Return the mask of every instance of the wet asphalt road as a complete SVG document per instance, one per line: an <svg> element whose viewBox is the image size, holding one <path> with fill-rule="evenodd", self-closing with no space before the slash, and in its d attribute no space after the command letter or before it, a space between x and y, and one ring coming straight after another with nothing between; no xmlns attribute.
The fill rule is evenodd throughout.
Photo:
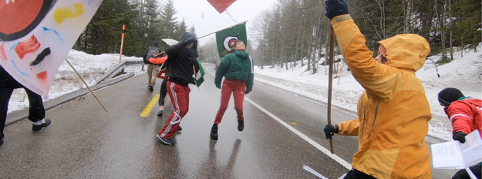
<svg viewBox="0 0 482 179"><path fill-rule="evenodd" d="M138 117L146 106L159 91L160 79L153 93L146 89L146 74L140 75L95 92L109 112L104 111L91 94L73 100L47 111L47 118L52 119L52 125L37 132L31 131L31 121L24 120L5 127L5 143L0 146L0 178L315 178L315 176L303 170L303 165L307 165L328 178L338 178L348 171L344 166L335 161L282 125L250 102L244 101L245 129L241 132L237 131L236 115L232 98L219 129L219 141L209 139L210 129L219 106L220 92L213 84L213 77L207 72L205 83L198 89L191 85L190 102L190 110L180 123L184 130L174 137L175 146L164 146L156 139L155 134L165 123L172 109L168 98L164 117L156 117L157 105L148 117ZM260 106L319 144L329 149L329 145L322 130L326 122L326 105L256 81L253 90L246 98ZM336 154L349 163L356 150L357 142L355 137L334 136L334 149ZM352 119L355 113L335 107L333 113L333 123ZM434 170L434 178L450 178L454 171ZM213 67L207 67L207 71L213 72Z"/></svg>

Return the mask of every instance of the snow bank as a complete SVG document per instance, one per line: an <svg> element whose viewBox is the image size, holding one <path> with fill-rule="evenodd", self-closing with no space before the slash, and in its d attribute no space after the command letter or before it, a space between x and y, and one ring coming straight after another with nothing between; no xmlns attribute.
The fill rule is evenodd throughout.
<svg viewBox="0 0 482 179"><path fill-rule="evenodd" d="M437 67L440 77L438 77L433 61L437 61L441 56L431 56L422 69L415 74L423 83L433 116L433 118L429 123L429 134L444 139L451 140L452 127L437 99L437 95L439 91L447 87L454 87L460 89L466 96L470 96L476 98L482 98L482 52L465 51L462 58L460 52L454 53L454 61ZM306 66L300 67L298 62L298 67L287 70L284 68L271 68L266 65L262 71L258 66L255 70L255 79L296 93L302 94L317 100L327 102L328 84L327 66L319 66L319 72L313 75L309 72L305 72ZM358 99L364 89L358 83L344 65L341 78L335 78L333 82L333 105L355 111Z"/></svg>
<svg viewBox="0 0 482 179"><path fill-rule="evenodd" d="M119 63L119 54L107 54L95 55L87 54L81 51L71 50L69 53L67 58L72 65L88 85L90 86L95 84L95 79L103 75L114 66ZM50 90L49 95L51 99L55 98L82 88L85 86L74 71L66 61L64 63L60 66ZM27 96L23 89L15 89L10 99L8 112L20 110L29 105ZM124 70L127 72L132 72L141 73L141 67L134 68L132 67L128 67ZM127 57L123 56L123 60L140 60L143 58L135 57Z"/></svg>

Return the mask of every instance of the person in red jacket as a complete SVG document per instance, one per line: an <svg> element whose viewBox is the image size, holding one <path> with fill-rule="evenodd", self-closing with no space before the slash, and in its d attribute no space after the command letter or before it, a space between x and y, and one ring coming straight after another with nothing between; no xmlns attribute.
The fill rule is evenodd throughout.
<svg viewBox="0 0 482 179"><path fill-rule="evenodd" d="M453 129L453 139L458 141L465 144L465 136L471 133L477 129L482 138L482 100L468 97L465 97L462 92L458 89L454 88L446 88L438 93L438 100L440 105L444 107L444 110L448 117L451 121ZM472 172L479 179L481 178L481 173L482 163L470 167ZM466 170L464 169L458 171L453 177L453 179L457 179L470 178Z"/></svg>

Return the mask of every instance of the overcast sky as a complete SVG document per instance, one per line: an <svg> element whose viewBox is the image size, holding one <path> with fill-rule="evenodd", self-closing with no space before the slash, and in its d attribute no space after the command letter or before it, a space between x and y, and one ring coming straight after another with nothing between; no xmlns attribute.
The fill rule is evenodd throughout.
<svg viewBox="0 0 482 179"><path fill-rule="evenodd" d="M197 36L200 37L233 25L237 22L242 22L248 20L247 25L247 29L248 39L252 38L251 28L253 27L253 20L264 10L269 10L276 1L277 0L237 0L227 10L233 19L232 20L226 11L220 14L214 8L207 0L173 0L174 6L177 12L176 16L180 22L184 18L187 26L190 27L194 25ZM200 44L206 43L210 39L215 37L211 35L199 40ZM163 4L168 1L162 0Z"/></svg>

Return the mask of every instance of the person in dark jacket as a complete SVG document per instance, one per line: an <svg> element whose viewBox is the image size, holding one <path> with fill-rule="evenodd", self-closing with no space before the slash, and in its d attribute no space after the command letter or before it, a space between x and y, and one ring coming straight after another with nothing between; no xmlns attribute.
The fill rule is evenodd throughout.
<svg viewBox="0 0 482 179"><path fill-rule="evenodd" d="M147 65L148 89L151 91L153 91L153 87L155 86L156 81L159 70L160 65L151 63L146 63ZM160 50L159 45L157 42L154 42L152 46L146 49L143 57L145 62L149 62L149 58L154 57L161 52L161 48Z"/></svg>
<svg viewBox="0 0 482 179"><path fill-rule="evenodd" d="M480 136L482 137L482 100L480 99L465 97L463 93L459 89L455 88L446 88L438 93L438 100L441 106L443 106L445 112L450 120L452 124L453 130L453 139L458 141L461 143L465 143L465 136L477 130ZM479 179L481 178L482 168L482 162L473 166L469 167L473 174ZM470 178L468 172L464 169L457 172L451 179L459 179Z"/></svg>
<svg viewBox="0 0 482 179"><path fill-rule="evenodd" d="M45 112L43 104L43 100L41 96L35 93L22 85L17 81L7 72L6 72L4 68L0 66L0 127L0 145L3 144L4 133L3 132L6 122L9 101L14 89L19 88L24 88L28 97L29 101L29 114L28 119L33 122L32 129L34 131L38 131L45 127L50 126L51 120L45 119Z"/></svg>
<svg viewBox="0 0 482 179"><path fill-rule="evenodd" d="M164 127L155 135L164 145L174 145L174 142L170 139L174 133L178 130L181 120L185 116L189 109L189 94L191 90L188 85L194 82L195 75L199 70L199 66L196 59L198 58L197 45L197 38L193 33L185 32L181 38L181 42L166 49L166 53L168 57L166 61L167 74L168 78L167 85L167 91L170 97L174 109Z"/></svg>
<svg viewBox="0 0 482 179"><path fill-rule="evenodd" d="M253 61L247 52L245 52L245 45L243 41L237 40L235 48L235 52L226 55L221 62L216 72L215 81L216 88L222 89L221 96L221 102L220 107L211 130L210 138L214 140L218 140L218 127L228 106L231 94L233 94L235 103L235 109L237 113L238 125L238 131L243 131L244 127L243 106L244 96L252 91L254 74L253 65ZM225 78L221 88L221 81L224 75Z"/></svg>

